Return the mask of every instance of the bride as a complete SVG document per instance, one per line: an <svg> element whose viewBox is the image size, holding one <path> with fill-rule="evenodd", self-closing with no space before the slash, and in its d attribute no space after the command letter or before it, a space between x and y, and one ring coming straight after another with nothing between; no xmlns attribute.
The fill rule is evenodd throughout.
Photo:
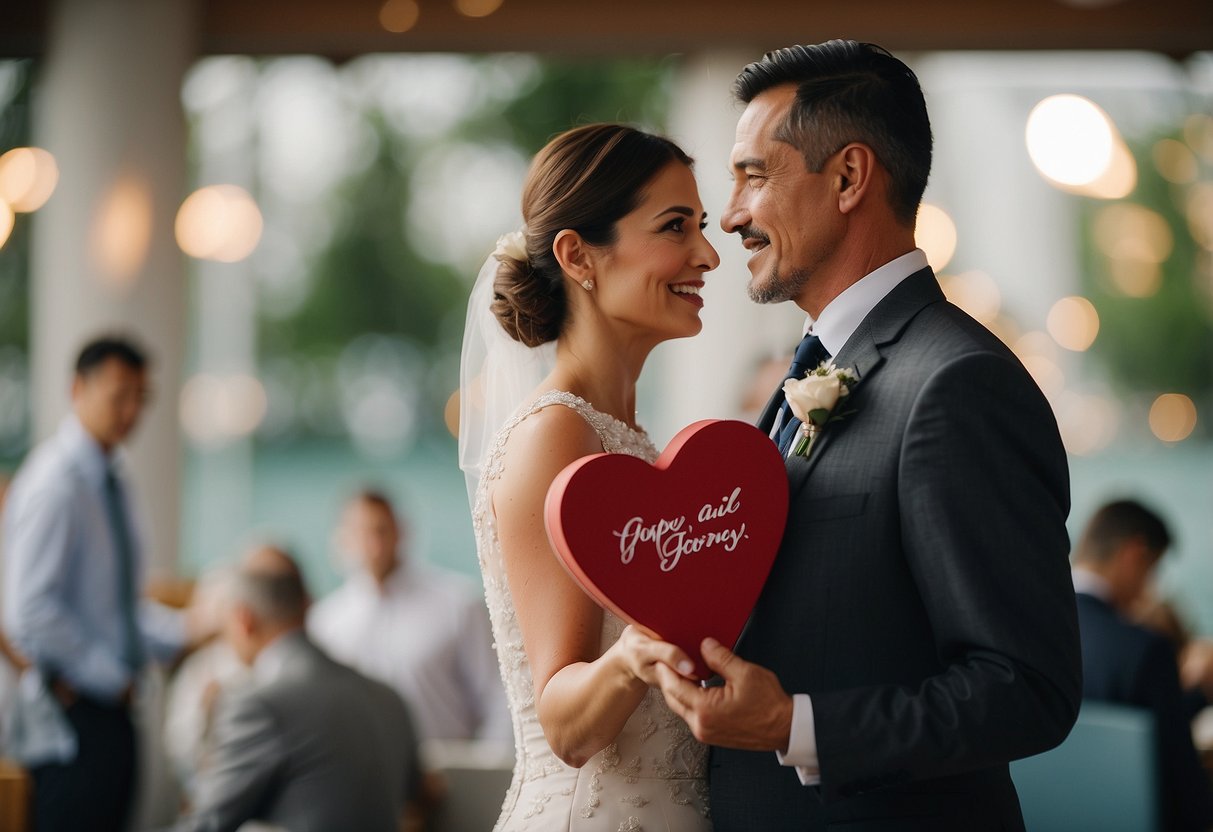
<svg viewBox="0 0 1213 832"><path fill-rule="evenodd" d="M548 485L567 464L590 453L625 453L653 462L659 453L634 419L636 382L648 353L661 341L699 333L703 276L720 262L703 233L705 218L687 155L667 139L610 124L579 127L554 138L534 159L521 198L526 231L505 236L482 271L470 298L461 374L460 459L469 479L477 546L500 665L512 714L516 751L515 773L495 830L709 831L705 752L653 688L656 662L676 663L673 649L600 609L571 579L551 549L542 519Z"/></svg>

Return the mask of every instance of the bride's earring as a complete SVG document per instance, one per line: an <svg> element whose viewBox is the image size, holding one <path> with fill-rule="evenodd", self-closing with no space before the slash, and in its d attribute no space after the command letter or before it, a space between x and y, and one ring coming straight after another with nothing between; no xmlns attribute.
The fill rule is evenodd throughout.
<svg viewBox="0 0 1213 832"><path fill-rule="evenodd" d="M587 291L592 291L595 285L594 281L591 279L587 279L580 284Z"/></svg>

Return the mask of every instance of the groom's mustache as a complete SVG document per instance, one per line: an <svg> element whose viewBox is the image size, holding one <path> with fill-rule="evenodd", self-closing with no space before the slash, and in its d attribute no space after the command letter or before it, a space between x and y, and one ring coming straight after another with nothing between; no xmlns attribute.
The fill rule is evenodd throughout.
<svg viewBox="0 0 1213 832"><path fill-rule="evenodd" d="M764 233L750 225L746 225L739 229L737 232L743 242L750 240L757 240L769 245L770 241L768 236Z"/></svg>

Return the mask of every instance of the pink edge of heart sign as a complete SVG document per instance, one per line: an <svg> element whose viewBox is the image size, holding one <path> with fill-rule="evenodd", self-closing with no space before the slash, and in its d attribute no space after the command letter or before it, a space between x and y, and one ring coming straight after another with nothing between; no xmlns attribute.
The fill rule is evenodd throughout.
<svg viewBox="0 0 1213 832"><path fill-rule="evenodd" d="M546 498L545 521L549 539L569 573L600 606L682 648L696 663L695 675L704 680L712 675L700 656L699 643L708 635L727 645L735 645L766 580L778 550L787 516L788 484L784 462L771 439L749 424L730 420L704 420L688 426L675 436L654 464L623 454L594 454L571 463L553 481Z"/></svg>

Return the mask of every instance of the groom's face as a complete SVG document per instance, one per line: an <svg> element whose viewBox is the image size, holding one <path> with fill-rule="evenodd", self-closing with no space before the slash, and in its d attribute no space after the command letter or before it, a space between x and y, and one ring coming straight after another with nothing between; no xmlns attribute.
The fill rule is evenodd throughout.
<svg viewBox="0 0 1213 832"><path fill-rule="evenodd" d="M776 137L795 99L796 86L789 84L762 92L750 102L738 123L736 141L729 161L734 183L729 201L722 214L721 225L726 232L738 234L752 255L747 263L751 274L749 293L754 302L767 303L793 300L803 307L812 294L813 275L833 252L842 231L836 196L827 175L809 171L800 150Z"/></svg>

